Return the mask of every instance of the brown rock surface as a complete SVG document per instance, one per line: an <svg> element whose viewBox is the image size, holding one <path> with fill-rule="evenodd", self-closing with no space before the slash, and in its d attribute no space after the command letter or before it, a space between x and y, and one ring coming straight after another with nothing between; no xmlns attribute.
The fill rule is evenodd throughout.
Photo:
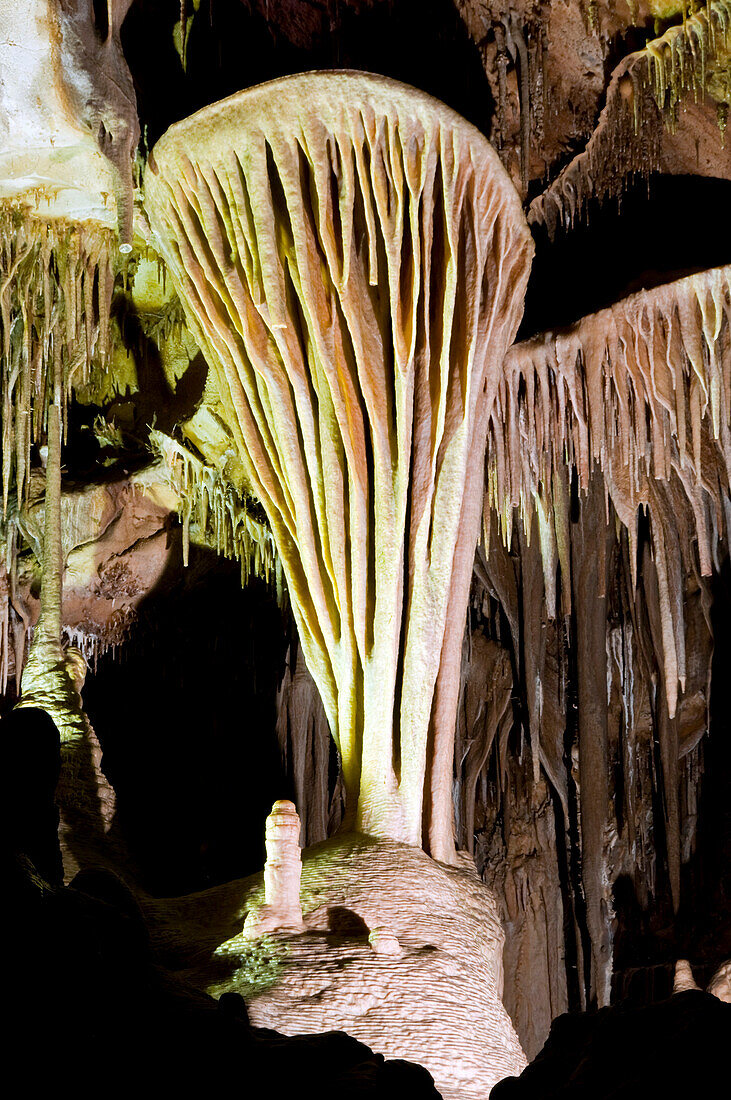
<svg viewBox="0 0 731 1100"><path fill-rule="evenodd" d="M290 1034L315 1034L336 1026L386 1056L411 1060L429 1069L444 1100L482 1100L497 1080L520 1071L526 1061L501 1001L503 934L494 899L465 858L457 868L438 864L417 848L353 834L328 841L303 851L302 896L305 930L301 935L266 936L252 944L240 930L246 913L264 897L263 876L259 875L186 898L142 902L157 956L175 963L191 983L216 995L235 989L245 997L252 1023ZM368 937L384 927L398 942L401 952L376 950Z"/></svg>

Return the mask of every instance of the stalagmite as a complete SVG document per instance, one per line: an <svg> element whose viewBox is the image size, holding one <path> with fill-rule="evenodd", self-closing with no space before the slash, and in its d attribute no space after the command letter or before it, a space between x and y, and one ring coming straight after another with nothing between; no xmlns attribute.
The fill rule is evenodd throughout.
<svg viewBox="0 0 731 1100"><path fill-rule="evenodd" d="M145 185L147 209L195 335L212 366L251 486L266 510L279 549L303 647L340 750L347 794L346 826L420 845L423 826L432 855L453 860L451 772L463 624L481 509L482 443L504 351L516 332L532 247L514 190L487 141L453 112L420 92L365 73L332 72L293 77L241 93L171 128L151 155Z"/></svg>
<svg viewBox="0 0 731 1100"><path fill-rule="evenodd" d="M673 985L673 993L675 994L692 990L699 990L700 988L695 981L690 963L684 959L680 959L676 962Z"/></svg>
<svg viewBox="0 0 731 1100"><path fill-rule="evenodd" d="M301 859L299 843L300 821L294 804L286 799L275 803L267 820L265 829L266 857L264 872L265 899L263 906L250 910L244 925L244 937L253 939L272 931L299 931L303 929L302 912L300 899Z"/></svg>
<svg viewBox="0 0 731 1100"><path fill-rule="evenodd" d="M390 929L383 927L378 927L371 930L368 937L370 946L375 953L396 958L402 956L403 950L397 937Z"/></svg>

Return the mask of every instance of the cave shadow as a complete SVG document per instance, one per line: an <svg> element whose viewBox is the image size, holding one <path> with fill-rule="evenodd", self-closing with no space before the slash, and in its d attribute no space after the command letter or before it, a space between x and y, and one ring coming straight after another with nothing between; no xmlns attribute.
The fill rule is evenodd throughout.
<svg viewBox="0 0 731 1100"><path fill-rule="evenodd" d="M731 679L727 673L731 657L731 564L727 559L711 580L714 645L711 682L709 731L701 741L702 768L695 845L689 861L681 865L681 887L679 911L673 914L667 871L663 864L665 837L658 835L657 891L647 912L641 908L631 880L624 875L616 880L614 895L616 916L614 996L636 1005L654 1003L671 993L676 960L689 959L697 984L704 988L722 961L731 955L731 739L728 732L731 719Z"/></svg>
<svg viewBox="0 0 731 1100"><path fill-rule="evenodd" d="M173 532L174 544L163 577L140 605L129 639L117 653L100 656L84 687L84 703L103 749L103 770L117 793L117 824L139 874L139 885L152 895L181 895L246 876L262 868L264 860L264 821L276 799L293 797L279 755L276 733L276 691L283 667L286 642L284 625L272 591L257 579L242 588L239 564L221 559L212 551L191 545L189 568L183 569L179 527Z"/></svg>
<svg viewBox="0 0 731 1100"><path fill-rule="evenodd" d="M331 934L341 939L358 939L367 938L370 930L364 919L354 911L342 906L337 906L328 908L328 929Z"/></svg>
<svg viewBox="0 0 731 1100"><path fill-rule="evenodd" d="M134 358L138 390L109 395L101 404L81 402L74 395L64 448L64 489L75 483L86 485L104 483L140 470L150 463L150 432L153 427L167 436L173 434L177 425L191 418L203 398L209 367L201 351L195 355L173 386L166 375L157 343L147 334L142 318L132 305L124 292L118 291L114 297L112 313L123 345ZM95 420L100 416L118 432L118 441L100 439L95 429Z"/></svg>

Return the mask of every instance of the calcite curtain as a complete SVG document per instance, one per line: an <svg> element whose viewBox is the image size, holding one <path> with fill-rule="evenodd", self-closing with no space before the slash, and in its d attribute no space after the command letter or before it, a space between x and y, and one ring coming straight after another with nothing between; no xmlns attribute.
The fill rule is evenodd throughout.
<svg viewBox="0 0 731 1100"><path fill-rule="evenodd" d="M473 127L430 97L383 78L338 72L301 75L244 92L173 127L154 149L146 180L146 204L196 337L213 366L253 490L265 507L280 551L303 647L341 753L347 795L346 825L419 844L424 813L433 853L448 858L452 846L451 769L462 632L481 506L486 418L504 354L518 325L533 246L515 193L491 147Z"/></svg>

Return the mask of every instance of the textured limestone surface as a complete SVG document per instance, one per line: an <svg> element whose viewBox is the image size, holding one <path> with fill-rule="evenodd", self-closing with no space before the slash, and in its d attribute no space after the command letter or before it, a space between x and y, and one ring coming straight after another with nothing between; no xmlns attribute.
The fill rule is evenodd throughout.
<svg viewBox="0 0 731 1100"><path fill-rule="evenodd" d="M174 552L165 527L179 500L166 483L164 468L155 463L133 474L98 484L68 486L61 498L62 525L63 577L62 626L66 637L91 662L108 647L118 646L126 636L140 601L154 588ZM34 587L36 568L30 563L19 571L14 607L22 614L24 629L7 655L10 672L22 664L27 636L38 620L39 602ZM40 562L45 514L45 478L33 475L29 503L20 516L22 534Z"/></svg>
<svg viewBox="0 0 731 1100"><path fill-rule="evenodd" d="M460 868L437 863L418 848L350 833L303 851L302 898L305 933L269 935L252 944L241 933L246 913L264 899L263 874L180 899L143 900L143 909L158 957L179 969L195 985L215 995L234 989L245 997L252 1023L291 1035L341 1029L386 1056L415 1061L428 1069L445 1100L484 1100L493 1084L507 1075L519 1073L527 1063L501 1000L503 934L494 899L465 857Z"/></svg>
<svg viewBox="0 0 731 1100"><path fill-rule="evenodd" d="M725 961L719 968L711 980L708 986L708 992L727 1003L731 1003L731 959Z"/></svg>
<svg viewBox="0 0 731 1100"><path fill-rule="evenodd" d="M338 71L300 74L252 88L206 108L168 130L151 153L145 179L145 207L196 339L211 365L248 482L266 511L282 562L303 649L341 754L348 824L372 833L420 844L424 822L433 854L451 860L451 768L462 628L480 520L484 424L505 349L516 333L533 247L515 190L485 138L455 112L420 91L370 73Z"/></svg>

